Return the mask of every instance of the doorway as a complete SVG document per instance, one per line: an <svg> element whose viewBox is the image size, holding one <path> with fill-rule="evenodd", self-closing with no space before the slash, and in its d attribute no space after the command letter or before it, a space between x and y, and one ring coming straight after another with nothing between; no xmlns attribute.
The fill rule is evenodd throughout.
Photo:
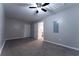
<svg viewBox="0 0 79 59"><path fill-rule="evenodd" d="M44 40L44 22L42 21L43 22L39 22L38 25L38 40Z"/></svg>

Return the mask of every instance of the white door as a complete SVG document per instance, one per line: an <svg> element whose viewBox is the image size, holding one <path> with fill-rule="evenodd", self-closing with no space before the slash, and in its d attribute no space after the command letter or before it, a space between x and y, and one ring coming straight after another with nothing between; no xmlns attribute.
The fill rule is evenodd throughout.
<svg viewBox="0 0 79 59"><path fill-rule="evenodd" d="M38 25L38 40L43 40L44 38L44 28L43 27L44 23L43 22L39 22Z"/></svg>

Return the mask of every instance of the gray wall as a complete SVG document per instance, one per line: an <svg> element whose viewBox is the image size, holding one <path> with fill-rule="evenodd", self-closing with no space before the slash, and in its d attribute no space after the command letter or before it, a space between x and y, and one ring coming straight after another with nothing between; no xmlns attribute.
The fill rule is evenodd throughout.
<svg viewBox="0 0 79 59"><path fill-rule="evenodd" d="M37 39L38 39L38 22L34 24L34 38Z"/></svg>
<svg viewBox="0 0 79 59"><path fill-rule="evenodd" d="M2 4L0 4L0 55L1 53L1 52L3 45L5 41L4 36L4 12Z"/></svg>
<svg viewBox="0 0 79 59"><path fill-rule="evenodd" d="M6 40L19 38L30 37L30 24L28 24L22 21L14 19L6 19L6 23L5 36Z"/></svg>
<svg viewBox="0 0 79 59"><path fill-rule="evenodd" d="M30 24L26 23L23 22L24 26L24 37L30 37Z"/></svg>
<svg viewBox="0 0 79 59"><path fill-rule="evenodd" d="M34 23L31 23L30 26L30 37L34 38Z"/></svg>
<svg viewBox="0 0 79 59"><path fill-rule="evenodd" d="M75 6L77 7L70 8L65 10L61 12L56 14L44 19L44 36L45 40L46 40L60 44L72 47L77 48L79 49L79 6ZM53 30L53 21L55 20L62 20L60 21L59 22L59 33L54 33Z"/></svg>

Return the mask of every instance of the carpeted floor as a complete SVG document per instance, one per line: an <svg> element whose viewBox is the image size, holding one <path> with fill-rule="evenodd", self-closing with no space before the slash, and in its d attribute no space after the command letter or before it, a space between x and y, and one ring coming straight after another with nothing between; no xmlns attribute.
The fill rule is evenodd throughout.
<svg viewBox="0 0 79 59"><path fill-rule="evenodd" d="M70 49L66 48L53 44L43 41L39 40L35 40L30 38L27 38L23 39L17 39L11 40L7 40L4 46L1 56L79 56L79 51L77 51Z"/></svg>

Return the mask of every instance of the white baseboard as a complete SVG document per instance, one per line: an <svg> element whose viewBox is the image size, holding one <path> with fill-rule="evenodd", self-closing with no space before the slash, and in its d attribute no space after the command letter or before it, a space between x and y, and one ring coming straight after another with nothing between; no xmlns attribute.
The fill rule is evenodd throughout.
<svg viewBox="0 0 79 59"><path fill-rule="evenodd" d="M43 41L48 42L54 44L61 46L72 49L78 51L79 51L79 48L77 48L65 45L54 42L48 41L49 40L45 40Z"/></svg>
<svg viewBox="0 0 79 59"><path fill-rule="evenodd" d="M11 40L16 39L25 38L27 37L18 37L16 38L8 38L5 40Z"/></svg>
<svg viewBox="0 0 79 59"><path fill-rule="evenodd" d="M1 55L3 48L5 44L5 40L4 42L1 49L0 50L0 55Z"/></svg>

